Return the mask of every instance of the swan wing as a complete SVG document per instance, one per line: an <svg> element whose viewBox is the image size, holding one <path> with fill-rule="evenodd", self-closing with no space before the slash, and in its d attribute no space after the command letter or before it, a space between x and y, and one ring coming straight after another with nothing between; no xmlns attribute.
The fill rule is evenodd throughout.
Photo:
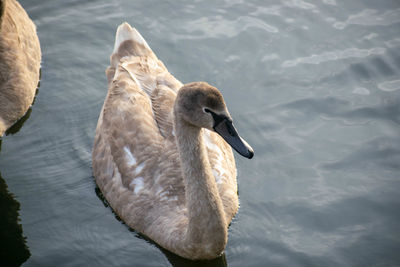
<svg viewBox="0 0 400 267"><path fill-rule="evenodd" d="M157 123L160 133L164 138L168 138L172 136L173 124L173 118L172 113L177 91L182 87L182 83L180 82L171 75L160 60L156 60L150 57L130 57L125 59L121 65L128 73L142 91L146 93L151 102L151 106L155 122Z"/></svg>
<svg viewBox="0 0 400 267"><path fill-rule="evenodd" d="M169 73L163 62L158 59L145 40L136 29L131 27L128 23L124 23L119 26L116 34L114 50L111 56L111 64L106 73L109 83L116 79L115 74L115 70L120 66L129 75L131 80L144 92L147 94L150 100L154 118L156 122L160 132L163 137L167 138L172 136L172 112L173 106L176 96L176 92L182 87L182 83Z"/></svg>

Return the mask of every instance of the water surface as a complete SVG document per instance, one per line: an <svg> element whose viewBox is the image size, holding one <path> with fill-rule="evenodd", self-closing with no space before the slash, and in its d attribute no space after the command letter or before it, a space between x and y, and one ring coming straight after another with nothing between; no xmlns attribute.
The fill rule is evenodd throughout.
<svg viewBox="0 0 400 267"><path fill-rule="evenodd" d="M342 1L330 0L314 1L292 0L270 1L150 1L94 0L90 1L34 0L20 0L37 26L43 54L41 85L30 115L21 128L2 139L0 157L0 173L8 187L8 195L20 204L19 216L29 255L22 246L18 252L25 261L24 266L170 266L180 261L139 236L120 221L97 195L91 169L91 152L96 122L107 91L105 72L113 46L116 27L125 20L141 32L155 52L173 74L183 82L204 80L221 89L240 134L255 148L256 155L251 161L237 157L240 209L229 230L229 240L225 254L216 264L233 266L400 266L400 52L400 3L396 1Z"/></svg>

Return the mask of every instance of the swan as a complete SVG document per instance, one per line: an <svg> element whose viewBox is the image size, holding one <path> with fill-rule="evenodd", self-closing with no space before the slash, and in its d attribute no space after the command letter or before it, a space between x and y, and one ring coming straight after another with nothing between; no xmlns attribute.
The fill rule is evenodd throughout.
<svg viewBox="0 0 400 267"><path fill-rule="evenodd" d="M33 101L36 91L38 85L41 59L41 53L39 41L36 31L36 27L23 8L16 0L0 0L0 138L4 132L26 113Z"/></svg>
<svg viewBox="0 0 400 267"><path fill-rule="evenodd" d="M235 163L231 147L244 157L252 158L254 151L237 133L221 93L214 87L204 82L193 82L184 85L170 74L165 66L156 56L138 31L125 22L118 27L114 47L106 73L109 89L100 114L96 130L92 155L92 168L96 183L112 208L127 225L151 239L164 248L182 257L195 260L216 258L223 252L227 242L227 229L238 208L238 201Z"/></svg>

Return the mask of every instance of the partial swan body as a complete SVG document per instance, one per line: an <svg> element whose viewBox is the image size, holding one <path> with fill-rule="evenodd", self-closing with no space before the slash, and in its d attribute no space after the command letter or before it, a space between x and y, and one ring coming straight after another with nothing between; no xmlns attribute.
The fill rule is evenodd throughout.
<svg viewBox="0 0 400 267"><path fill-rule="evenodd" d="M39 80L41 53L39 41L36 31L36 27L20 4L14 0L0 0L0 138L4 132L26 113L33 101Z"/></svg>
<svg viewBox="0 0 400 267"><path fill-rule="evenodd" d="M248 158L253 157L253 149L237 134L221 93L215 88L204 82L195 82L184 85L170 74L162 62L158 59L142 36L128 24L124 23L118 27L111 63L106 72L109 88L97 125L92 158L93 171L96 182L110 205L127 225L149 237L161 246L174 253L189 259L211 259L221 255L227 243L227 228L238 209L238 201L236 175L236 168L231 146L239 153Z"/></svg>

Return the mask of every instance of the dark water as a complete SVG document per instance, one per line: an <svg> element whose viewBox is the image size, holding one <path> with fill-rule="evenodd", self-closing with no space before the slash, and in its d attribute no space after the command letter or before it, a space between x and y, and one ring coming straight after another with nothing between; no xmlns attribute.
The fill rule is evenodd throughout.
<svg viewBox="0 0 400 267"><path fill-rule="evenodd" d="M14 251L25 266L170 266L181 261L140 237L118 220L97 194L91 172L91 151L96 123L106 92L106 79L104 73L113 45L116 26L126 20L137 28L173 74L183 82L205 80L221 89L241 135L255 148L256 156L251 161L237 157L241 208L229 230L229 240L225 256L214 265L243 266L400 266L400 1L339 1L335 0L309 1L298 0L272 1L108 1L20 0L36 24L43 52L41 85L32 111L20 130L2 138L0 157L0 172L8 188L0 193L13 203L15 215L18 205L23 234L16 229L15 242L23 242ZM14 219L14 227L18 230L18 221Z"/></svg>

